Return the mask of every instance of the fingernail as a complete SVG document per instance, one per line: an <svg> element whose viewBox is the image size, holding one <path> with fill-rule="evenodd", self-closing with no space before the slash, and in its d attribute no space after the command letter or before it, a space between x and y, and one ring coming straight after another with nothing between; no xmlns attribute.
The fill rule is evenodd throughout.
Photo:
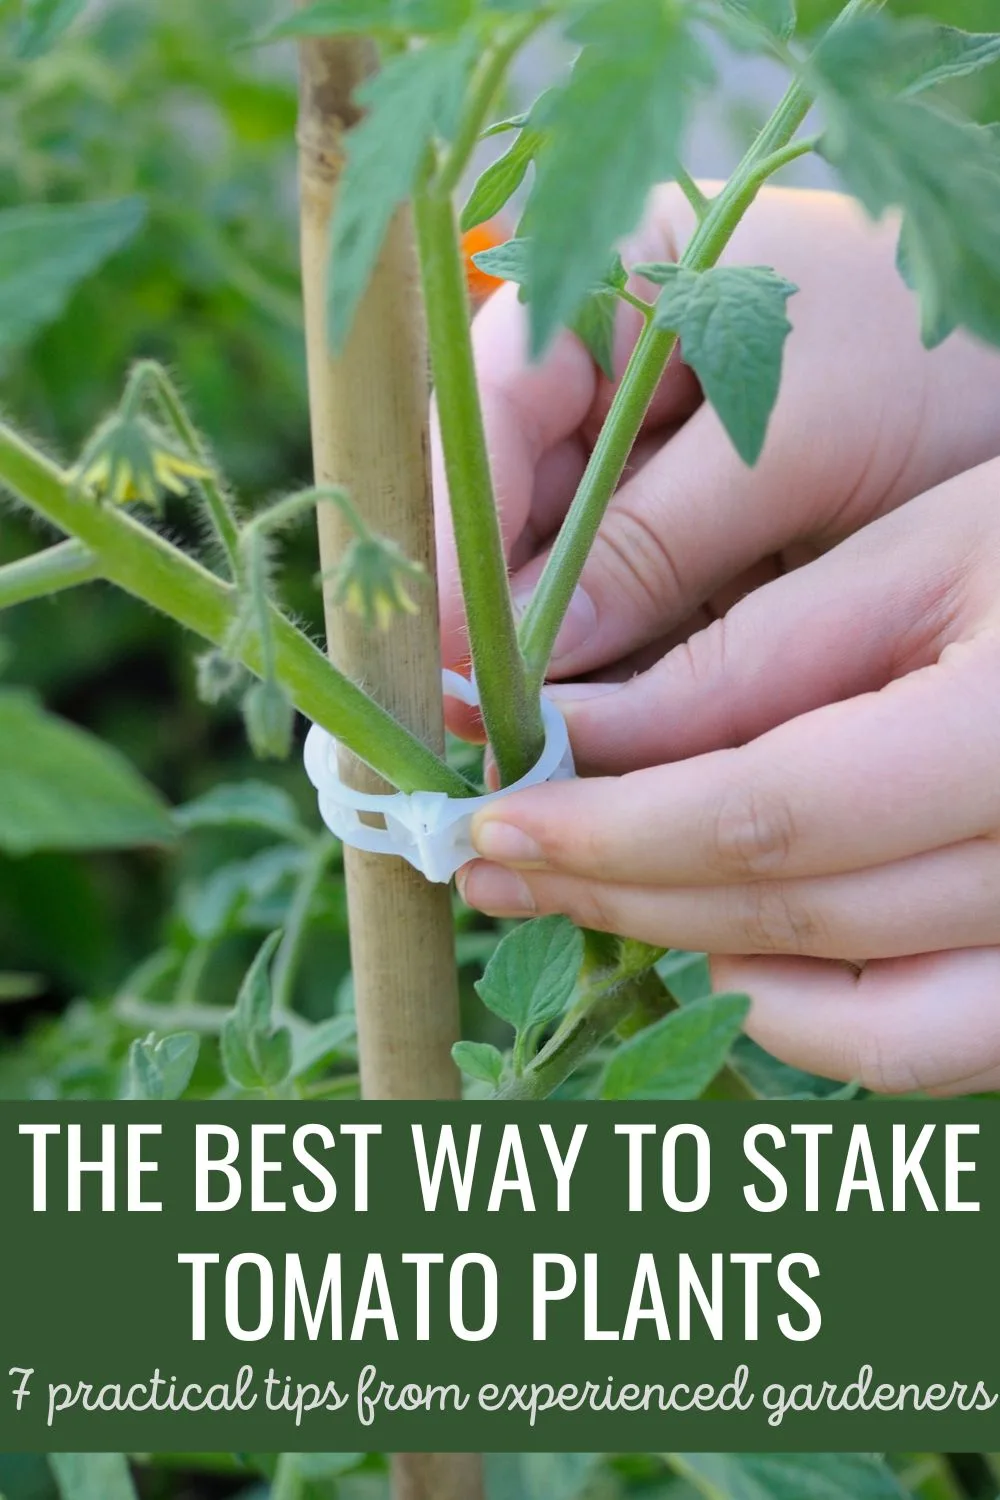
<svg viewBox="0 0 1000 1500"><path fill-rule="evenodd" d="M466 904L493 916L519 916L535 912L535 902L525 881L513 870L477 861L464 869L460 883L460 892Z"/></svg>
<svg viewBox="0 0 1000 1500"><path fill-rule="evenodd" d="M572 596L553 648L552 660L556 661L580 650L595 632L597 625L597 612L594 603L584 589L578 587ZM519 617L524 613L532 597L532 590L522 590L514 594L514 606Z"/></svg>
<svg viewBox="0 0 1000 1500"><path fill-rule="evenodd" d="M472 842L480 856L504 865L527 866L544 864L544 855L538 843L520 828L491 817L486 819L474 821L472 831Z"/></svg>

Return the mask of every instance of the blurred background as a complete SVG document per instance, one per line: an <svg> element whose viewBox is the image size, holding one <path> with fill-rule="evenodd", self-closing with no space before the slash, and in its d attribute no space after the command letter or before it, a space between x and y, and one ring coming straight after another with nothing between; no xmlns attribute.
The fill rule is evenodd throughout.
<svg viewBox="0 0 1000 1500"><path fill-rule="evenodd" d="M202 426L247 508L311 478L297 269L294 52L289 48L246 49L239 45L280 8L266 0L94 0L56 47L28 65L0 46L0 206L144 196L148 214L139 235L75 292L60 319L23 347L0 349L0 406L55 453L67 459L117 399L129 362L144 354L165 362L177 375ZM180 963L202 942L211 900L223 913L213 931L207 985L227 1003L254 941L287 897L293 861L233 873L262 852L260 834L207 831L181 842L176 853L83 857L50 853L0 862L0 971L31 976L0 991L0 1094L114 1092L130 1030L107 1004L149 954L173 953ZM175 804L249 775L284 788L312 829L317 825L297 762L261 769L251 761L236 714L200 704L193 689L193 647L177 629L106 586L91 585L49 601L20 606L0 617L4 680L36 688L51 708L118 745ZM720 86L697 119L688 163L702 175L724 174L782 87L779 72L760 60L719 53ZM331 987L350 1005L342 893L334 877L322 891L298 1001L310 1016L329 1014ZM284 572L286 601L313 630L321 629L313 540L305 534L289 542ZM996 24L996 0L893 0L892 10L927 13L974 30ZM544 41L522 62L511 105L527 102L566 59ZM0 513L0 562L34 549L42 538L6 509ZM997 70L970 82L962 101L983 119L1000 114ZM804 29L821 26L837 8L833 0L801 0ZM490 948L489 931L466 930L462 957L475 962ZM232 888L243 880L239 901L219 897L220 861ZM168 513L168 526L182 536L189 523L182 503ZM798 164L799 180L822 181L822 163ZM59 1028L37 1019L62 1015Z"/></svg>

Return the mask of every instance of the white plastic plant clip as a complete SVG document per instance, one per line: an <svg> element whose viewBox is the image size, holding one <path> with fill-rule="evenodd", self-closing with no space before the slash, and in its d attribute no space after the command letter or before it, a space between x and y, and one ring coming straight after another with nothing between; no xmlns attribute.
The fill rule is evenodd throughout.
<svg viewBox="0 0 1000 1500"><path fill-rule="evenodd" d="M542 698L545 744L538 762L522 779L503 789L472 798L454 798L439 792L364 794L346 787L340 778L337 759L338 743L328 732L315 725L309 730L304 749L305 770L318 795L319 811L324 824L347 845L372 852L402 857L433 883L447 883L461 866L476 856L470 838L472 818L482 807L531 786L576 775L565 721L553 702ZM480 701L474 683L447 669L442 675L445 695L476 707ZM361 821L361 813L382 815L384 829Z"/></svg>

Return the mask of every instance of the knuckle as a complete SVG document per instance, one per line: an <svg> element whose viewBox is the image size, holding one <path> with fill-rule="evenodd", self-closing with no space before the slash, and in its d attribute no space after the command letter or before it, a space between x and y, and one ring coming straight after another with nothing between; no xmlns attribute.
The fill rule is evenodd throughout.
<svg viewBox="0 0 1000 1500"><path fill-rule="evenodd" d="M749 951L764 954L772 953L801 956L821 956L825 946L823 928L815 914L805 907L798 895L794 894L789 886L781 882L762 882L746 887L740 898L740 928L749 945Z"/></svg>
<svg viewBox="0 0 1000 1500"><path fill-rule="evenodd" d="M794 816L787 798L778 789L766 789L741 776L735 776L724 791L716 811L712 833L712 844L716 866L723 876L742 880L774 875L785 867L795 840Z"/></svg>

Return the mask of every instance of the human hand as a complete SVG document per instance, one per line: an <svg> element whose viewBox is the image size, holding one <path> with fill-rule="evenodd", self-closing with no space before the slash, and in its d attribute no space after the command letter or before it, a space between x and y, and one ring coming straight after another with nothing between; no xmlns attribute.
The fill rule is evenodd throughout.
<svg viewBox="0 0 1000 1500"><path fill-rule="evenodd" d="M564 912L580 924L671 947L709 951L717 987L751 994L750 1034L783 1060L833 1078L857 1079L878 1090L967 1092L1000 1086L1000 598L1000 461L971 472L875 522L821 558L758 589L644 675L566 704L572 734L606 762L637 749L641 761L693 757L625 775L553 784L513 795L480 814L473 829L475 847L488 861L466 865L459 882L469 904L499 916Z"/></svg>
<svg viewBox="0 0 1000 1500"><path fill-rule="evenodd" d="M727 258L740 263L772 264L802 289L788 306L794 329L787 346L782 392L761 462L751 471L739 459L689 371L677 360L666 371L626 477L609 509L550 669L560 679L594 672L626 676L723 611L748 589L834 544L869 520L1000 451L1000 357L959 334L931 354L920 346L917 305L895 269L896 225L873 226L852 201L833 194L767 190L737 232ZM531 366L525 353L525 314L512 287L504 287L477 317L474 336L486 427L515 598L525 602L537 580L549 542L564 517L613 392L571 334L560 336L542 363ZM647 223L626 251L626 262L674 258L693 228L693 213L675 187L657 192ZM465 660L464 614L447 504L439 502L438 521L443 651L449 666ZM583 768L618 770L634 763L631 746L601 747L605 758L591 765L589 743L579 746ZM639 314L623 306L618 333L619 370L638 332Z"/></svg>

